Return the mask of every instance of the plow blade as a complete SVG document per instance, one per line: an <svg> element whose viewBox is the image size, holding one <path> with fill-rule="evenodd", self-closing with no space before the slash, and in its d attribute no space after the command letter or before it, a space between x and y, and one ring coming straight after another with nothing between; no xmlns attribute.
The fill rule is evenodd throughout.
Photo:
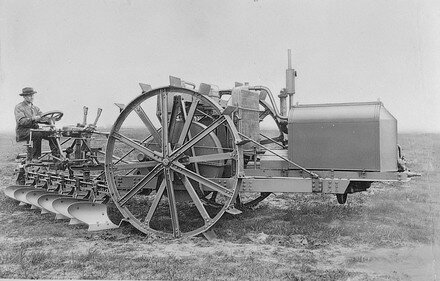
<svg viewBox="0 0 440 281"><path fill-rule="evenodd" d="M17 199L14 196L14 192L18 190L18 189L25 188L31 188L31 186L27 185L11 185L13 186L9 186L4 189L4 194L8 197L15 200Z"/></svg>
<svg viewBox="0 0 440 281"><path fill-rule="evenodd" d="M42 213L47 213L47 210L43 209L38 203L38 198L43 195L50 194L50 192L45 191L47 190L42 190L37 189L33 190L32 190L26 194L26 199L28 203L32 205L31 209L41 209Z"/></svg>
<svg viewBox="0 0 440 281"><path fill-rule="evenodd" d="M89 225L88 231L94 231L110 229L118 228L118 226L112 223L108 216L107 211L107 206L103 204L98 203L86 202L78 202L70 205L67 210L70 215L79 220Z"/></svg>
<svg viewBox="0 0 440 281"><path fill-rule="evenodd" d="M46 195L55 194L44 190L35 190L33 191L28 193L26 196L27 201L34 206L35 206L41 209L41 214L43 214L50 213L40 205L39 206L38 200L41 196Z"/></svg>
<svg viewBox="0 0 440 281"><path fill-rule="evenodd" d="M67 198L59 198L55 199L52 203L53 208L57 211L62 215L66 217L70 218L70 220L69 224L72 225L80 224L84 224L85 223L77 219L70 214L69 215L68 208L69 206L75 203L82 202L88 202L85 200L80 199L65 197Z"/></svg>
<svg viewBox="0 0 440 281"><path fill-rule="evenodd" d="M14 198L22 203L32 205L26 198L26 195L31 192L35 190L35 188L31 187L26 187L22 188L15 190L14 195L13 193Z"/></svg>
<svg viewBox="0 0 440 281"><path fill-rule="evenodd" d="M68 196L57 194L46 194L48 195L43 195L38 198L38 205L50 212L56 214L55 219L68 219L70 218L63 215L53 208L52 202L59 198L69 198Z"/></svg>

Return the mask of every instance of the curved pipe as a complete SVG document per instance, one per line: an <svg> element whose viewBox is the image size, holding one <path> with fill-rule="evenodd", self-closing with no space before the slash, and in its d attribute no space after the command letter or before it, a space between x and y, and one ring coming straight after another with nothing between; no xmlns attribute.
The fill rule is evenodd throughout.
<svg viewBox="0 0 440 281"><path fill-rule="evenodd" d="M248 88L250 89L248 90L265 91L268 95L269 97L273 108L277 118L278 118L281 120L288 120L288 117L286 116L282 116L279 112L275 102L275 100L272 93L268 87L262 86L253 86Z"/></svg>

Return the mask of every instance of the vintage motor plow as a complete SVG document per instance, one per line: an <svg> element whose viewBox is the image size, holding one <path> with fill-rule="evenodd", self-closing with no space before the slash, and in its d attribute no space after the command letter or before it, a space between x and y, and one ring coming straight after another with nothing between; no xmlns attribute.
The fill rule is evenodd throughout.
<svg viewBox="0 0 440 281"><path fill-rule="evenodd" d="M58 160L47 152L40 161L23 160L16 185L5 188L5 194L44 213L55 213L57 219L70 219L71 224L86 223L91 231L118 227L108 217L106 204L114 204L124 219L141 231L177 238L203 234L208 235L208 231L225 213L240 214L244 209L253 207L272 193L287 192L335 194L339 203L344 205L348 194L367 190L373 181L407 182L413 174L405 169L397 142L397 121L380 102L331 104L294 105L296 71L291 66L289 50L289 65L286 71L286 87L280 93L280 111L269 88L238 83L231 89L220 90L217 86L202 83L198 88L193 84L170 76L170 86L153 89L148 85L140 84L143 93L126 105L118 104L121 112L109 133L95 130L100 111L93 125L86 125L87 109L82 124L56 129L52 122L43 131L58 138L63 154ZM48 115L52 121L59 119L62 114L52 112ZM106 146L102 141L94 148L92 144L106 136Z"/></svg>

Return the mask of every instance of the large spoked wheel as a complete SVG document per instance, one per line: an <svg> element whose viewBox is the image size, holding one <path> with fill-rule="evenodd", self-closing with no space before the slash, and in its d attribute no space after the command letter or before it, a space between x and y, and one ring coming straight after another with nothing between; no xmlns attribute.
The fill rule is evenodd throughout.
<svg viewBox="0 0 440 281"><path fill-rule="evenodd" d="M126 106L117 119L109 135L107 145L105 170L110 193L113 201L126 220L139 230L145 233L152 232L159 235L177 238L192 236L202 233L210 228L234 202L239 188L239 176L242 172L240 154L236 145L239 136L230 117L221 114L222 108L206 96L185 88L165 87L145 92ZM206 203L212 199L217 203L214 207ZM217 136L222 135L222 142Z"/></svg>

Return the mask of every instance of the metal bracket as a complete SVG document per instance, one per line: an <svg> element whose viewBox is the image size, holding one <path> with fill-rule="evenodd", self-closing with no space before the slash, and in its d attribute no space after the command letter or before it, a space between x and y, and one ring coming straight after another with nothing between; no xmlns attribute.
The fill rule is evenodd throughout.
<svg viewBox="0 0 440 281"><path fill-rule="evenodd" d="M365 178L366 176L366 172L367 171L363 170L359 172L359 177L361 178Z"/></svg>
<svg viewBox="0 0 440 281"><path fill-rule="evenodd" d="M212 241L218 239L218 237L214 231L210 229L202 233L204 236L208 241Z"/></svg>
<svg viewBox="0 0 440 281"><path fill-rule="evenodd" d="M148 92L153 88L148 84L139 83L139 85L141 88L143 93Z"/></svg>
<svg viewBox="0 0 440 281"><path fill-rule="evenodd" d="M322 191L322 181L318 178L312 178L312 192L314 192L321 193Z"/></svg>
<svg viewBox="0 0 440 281"><path fill-rule="evenodd" d="M121 113L125 108L125 104L117 103L114 103L119 109Z"/></svg>
<svg viewBox="0 0 440 281"><path fill-rule="evenodd" d="M178 88L182 87L182 80L179 78L171 76L169 76L170 86L175 87L180 87Z"/></svg>
<svg viewBox="0 0 440 281"><path fill-rule="evenodd" d="M209 94L211 90L211 85L203 83L201 83L199 87L199 88L198 92L203 95L209 95Z"/></svg>
<svg viewBox="0 0 440 281"><path fill-rule="evenodd" d="M225 211L225 212L230 214L233 215L238 215L242 213L243 212L239 210L232 206L229 206Z"/></svg>

